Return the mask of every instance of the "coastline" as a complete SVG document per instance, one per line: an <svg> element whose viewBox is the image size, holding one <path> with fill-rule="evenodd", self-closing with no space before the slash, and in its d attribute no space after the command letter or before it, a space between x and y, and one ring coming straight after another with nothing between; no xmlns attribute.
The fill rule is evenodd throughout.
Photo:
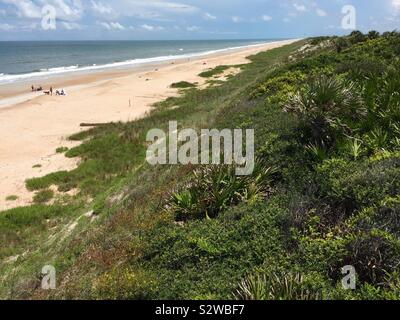
<svg viewBox="0 0 400 320"><path fill-rule="evenodd" d="M122 69L105 70L88 74L63 74L59 77L45 80L41 83L45 89L51 85L55 88L64 88L68 93L66 97L48 96L27 92L26 84L4 85L0 90L0 133L4 141L0 146L0 211L31 204L33 194L25 189L25 179L43 176L53 172L74 169L80 160L65 158L63 154L55 153L58 147L75 147L77 143L66 140L69 136L82 130L79 124L85 122L92 123L103 122L132 121L146 115L154 103L178 94L178 90L169 88L172 83L181 81L196 82L201 86L207 81L197 75L202 72L223 65L235 65L247 63L246 57L291 43L298 40L287 40L261 45L189 58L184 58ZM13 195L19 198L15 201L6 201L6 197Z"/></svg>
<svg viewBox="0 0 400 320"><path fill-rule="evenodd" d="M266 45L273 45L281 42L291 40L279 40L274 41L215 50L171 56L163 56L144 59L129 60L101 65L85 66L76 69L68 67L54 68L58 71L48 73L44 72L35 72L18 75L5 75L11 77L15 77L15 81L5 82L0 78L0 109L18 104L14 102L16 100L20 102L26 101L38 95L33 93L27 94L27 90L33 85L49 88L50 86L63 87L65 88L75 84L77 80L82 83L91 83L97 80L120 76L134 72L144 71L148 71L156 67L160 67L168 65L172 63L189 62L193 60L213 57L238 52L245 50L262 47Z"/></svg>

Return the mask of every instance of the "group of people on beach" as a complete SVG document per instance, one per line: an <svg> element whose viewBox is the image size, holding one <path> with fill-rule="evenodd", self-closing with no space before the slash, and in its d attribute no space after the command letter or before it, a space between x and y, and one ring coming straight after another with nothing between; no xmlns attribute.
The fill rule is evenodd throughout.
<svg viewBox="0 0 400 320"><path fill-rule="evenodd" d="M44 94L49 95L53 95L53 87L50 87L50 89L46 91L43 91L42 85L36 88L33 84L31 87L32 92L44 92ZM65 96L67 95L65 90L63 89L59 90L56 90L55 93L58 96Z"/></svg>

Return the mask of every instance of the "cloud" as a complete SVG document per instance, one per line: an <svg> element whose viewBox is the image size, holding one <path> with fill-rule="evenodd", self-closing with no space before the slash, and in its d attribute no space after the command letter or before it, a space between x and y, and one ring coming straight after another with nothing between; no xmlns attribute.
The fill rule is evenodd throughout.
<svg viewBox="0 0 400 320"><path fill-rule="evenodd" d="M93 11L101 15L114 15L114 11L113 8L106 4L104 4L101 2L97 2L92 0L91 3L91 7Z"/></svg>
<svg viewBox="0 0 400 320"><path fill-rule="evenodd" d="M102 22L99 24L105 28L105 29L110 30L114 30L121 31L126 29L125 27L118 22Z"/></svg>
<svg viewBox="0 0 400 320"><path fill-rule="evenodd" d="M272 20L273 18L271 16L267 15L263 15L262 18L262 20L268 22Z"/></svg>
<svg viewBox="0 0 400 320"><path fill-rule="evenodd" d="M203 15L203 19L205 20L209 20L207 21L212 20L216 20L217 18L216 16L209 14L211 13L206 13Z"/></svg>
<svg viewBox="0 0 400 320"><path fill-rule="evenodd" d="M23 18L30 18L30 19L34 18L38 19L41 18L41 8L34 3L30 0L1 0L1 2L7 4L12 5L15 7L17 16Z"/></svg>
<svg viewBox="0 0 400 320"><path fill-rule="evenodd" d="M293 5L296 10L300 12L304 12L308 10L307 9L306 6L302 4L294 3Z"/></svg>
<svg viewBox="0 0 400 320"><path fill-rule="evenodd" d="M54 7L56 11L58 20L67 21L73 21L80 20L83 16L84 12L84 8L80 0L35 0L37 1L29 0L0 0L0 2L11 5L15 8L17 16L21 18L34 19L40 19L43 17L42 10L45 6L49 5Z"/></svg>
<svg viewBox="0 0 400 320"><path fill-rule="evenodd" d="M164 30L164 28L160 26L156 26L145 24L144 24L140 27L143 29L147 31L160 31Z"/></svg>
<svg viewBox="0 0 400 320"><path fill-rule="evenodd" d="M232 20L234 23L239 23L243 21L243 18L238 16L234 16L233 15Z"/></svg>
<svg viewBox="0 0 400 320"><path fill-rule="evenodd" d="M62 22L63 27L67 30L81 30L82 28L82 26L80 24L71 22Z"/></svg>
<svg viewBox="0 0 400 320"><path fill-rule="evenodd" d="M327 12L319 8L316 9L316 14L321 17L323 17L327 16Z"/></svg>
<svg viewBox="0 0 400 320"><path fill-rule="evenodd" d="M15 27L9 24L5 23L1 23L0 26L0 30L3 31L10 31L15 29Z"/></svg>
<svg viewBox="0 0 400 320"><path fill-rule="evenodd" d="M189 26L191 27L187 27L187 31L192 32L196 32L201 30L201 28L197 26Z"/></svg>

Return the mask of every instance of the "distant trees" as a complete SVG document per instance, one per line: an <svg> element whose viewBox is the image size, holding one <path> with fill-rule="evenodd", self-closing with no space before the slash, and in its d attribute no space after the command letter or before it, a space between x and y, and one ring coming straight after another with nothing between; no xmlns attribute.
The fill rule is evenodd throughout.
<svg viewBox="0 0 400 320"><path fill-rule="evenodd" d="M380 34L378 31L373 30L368 33L368 38L371 40L379 38Z"/></svg>

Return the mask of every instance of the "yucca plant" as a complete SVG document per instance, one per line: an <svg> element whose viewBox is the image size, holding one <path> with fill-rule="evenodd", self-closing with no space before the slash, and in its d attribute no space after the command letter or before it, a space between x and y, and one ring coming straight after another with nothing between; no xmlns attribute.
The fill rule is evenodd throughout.
<svg viewBox="0 0 400 320"><path fill-rule="evenodd" d="M316 143L314 144L310 144L306 146L306 149L312 156L314 158L321 162L327 159L328 155L327 151L323 142L319 143L321 144Z"/></svg>
<svg viewBox="0 0 400 320"><path fill-rule="evenodd" d="M336 131L345 132L351 132L350 125L366 116L367 112L362 98L354 83L344 83L332 77L322 76L313 81L301 91L291 97L285 107L284 111L294 113L298 115L305 125L310 127L313 141L322 142L330 144L334 141Z"/></svg>
<svg viewBox="0 0 400 320"><path fill-rule="evenodd" d="M387 149L389 142L389 137L388 132L387 132L383 129L379 127L377 128L376 128L368 134L366 136L365 140L369 148L372 152L377 151L382 151Z"/></svg>
<svg viewBox="0 0 400 320"><path fill-rule="evenodd" d="M175 213L177 221L184 221L192 219L214 218L227 209L242 202L248 202L252 203L266 196L270 191L273 180L274 180L275 170L258 161L252 175L248 176L237 176L235 166L204 166L194 171L191 181L184 189L173 194L166 205L167 209Z"/></svg>
<svg viewBox="0 0 400 320"><path fill-rule="evenodd" d="M239 287L234 296L237 300L304 300L322 300L322 295L318 292L309 288L306 284L304 275L288 273L286 274L273 274L268 276L264 275L251 275L240 283Z"/></svg>
<svg viewBox="0 0 400 320"><path fill-rule="evenodd" d="M348 143L348 149L349 153L353 160L357 160L363 155L364 151L363 147L363 143L361 140L357 139L350 139Z"/></svg>

